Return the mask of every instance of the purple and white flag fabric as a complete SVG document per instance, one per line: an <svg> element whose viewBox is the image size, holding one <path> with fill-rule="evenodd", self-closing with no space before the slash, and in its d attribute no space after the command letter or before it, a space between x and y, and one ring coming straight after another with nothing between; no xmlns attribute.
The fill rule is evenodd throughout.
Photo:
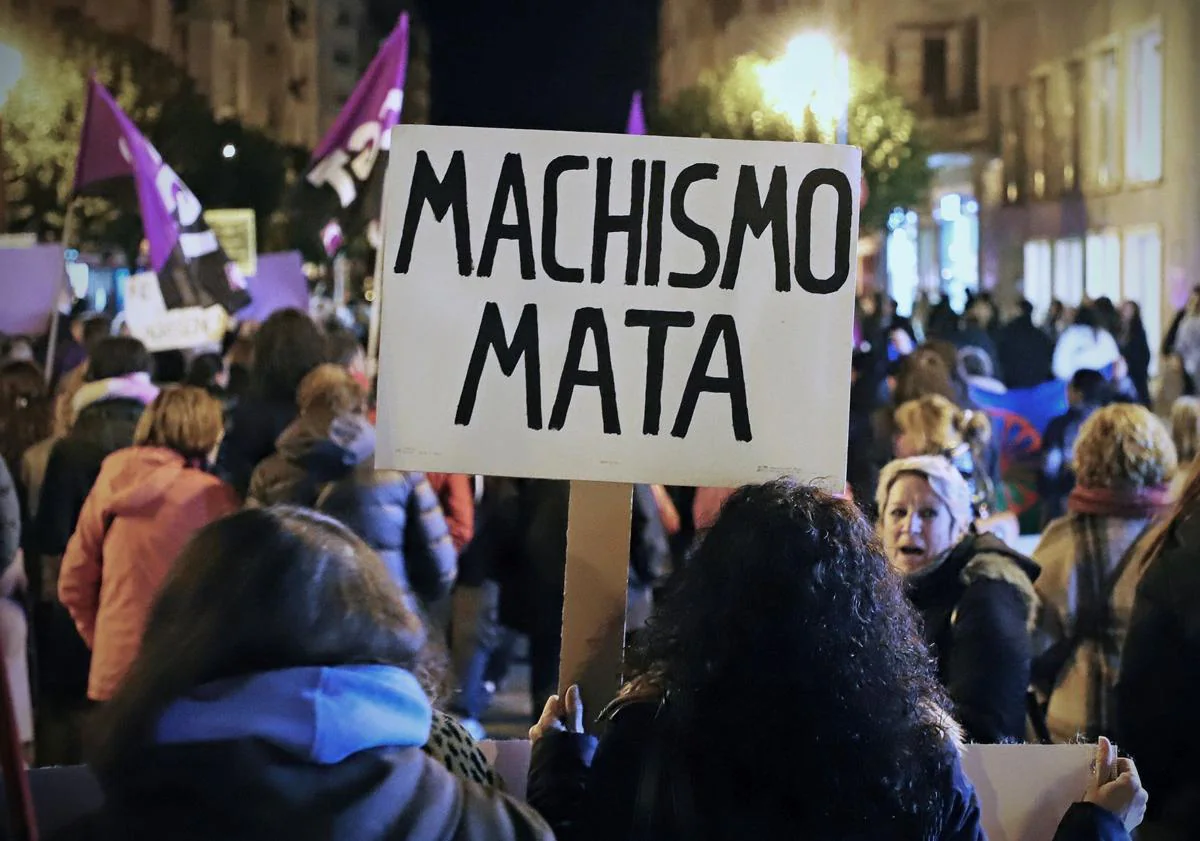
<svg viewBox="0 0 1200 841"><path fill-rule="evenodd" d="M151 265L158 279L167 309L218 305L231 314L251 302L246 283L235 263L229 260L203 218L203 209L195 196L126 115L103 85L93 78L89 80L87 101L73 190L77 194L100 182L127 177L134 180L145 236L149 245Z"/></svg>
<svg viewBox="0 0 1200 841"><path fill-rule="evenodd" d="M378 218L382 201L382 175L386 168L386 157L390 144L390 131L401 119L409 49L409 20L406 12L378 52L332 127L315 150L306 179L309 184L336 198L336 205L331 204L328 215L340 217L342 228L351 229ZM323 243L331 256L341 245L341 238L323 235ZM352 226L347 220L352 213L361 221Z"/></svg>

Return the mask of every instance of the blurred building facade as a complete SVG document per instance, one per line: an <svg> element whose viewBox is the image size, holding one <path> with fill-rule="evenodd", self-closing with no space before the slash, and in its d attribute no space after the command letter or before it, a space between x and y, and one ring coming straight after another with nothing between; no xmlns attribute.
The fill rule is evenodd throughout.
<svg viewBox="0 0 1200 841"><path fill-rule="evenodd" d="M0 12L42 18L48 25L61 18L62 12L82 14L105 29L131 35L177 60L208 98L218 119L238 119L282 142L312 148L330 127L386 34L370 31L362 0L0 0ZM428 39L418 19L414 21L404 121L423 121L428 113Z"/></svg>
<svg viewBox="0 0 1200 841"><path fill-rule="evenodd" d="M318 122L322 134L333 124L341 108L351 95L362 71L366 66L373 52L364 50L365 4L359 0L324 0L318 4L317 15L317 65L316 69L318 104Z"/></svg>
<svg viewBox="0 0 1200 841"><path fill-rule="evenodd" d="M238 119L285 143L312 148L332 122L375 50L370 38L364 37L364 4L359 0L0 0L0 12L40 18L50 26L62 20L63 13L79 13L103 28L135 37L178 61L210 101L218 119Z"/></svg>
<svg viewBox="0 0 1200 841"><path fill-rule="evenodd" d="M884 254L876 280L890 288L904 310L921 291L961 298L967 291L984 287L1011 301L1024 294L1043 310L1053 298L1075 305L1086 295L1141 302L1153 346L1166 317L1200 278L1200 180L1192 176L1200 153L1200 3L1190 0L685 0L663 0L659 96L668 99L697 80L702 72L753 50L772 56L799 30L820 28L836 36L853 57L881 66L931 129L939 151L931 158L936 184L924 207L898 209L881 238Z"/></svg>
<svg viewBox="0 0 1200 841"><path fill-rule="evenodd" d="M1041 308L1056 298L1072 306L1085 296L1135 300L1141 304L1153 351L1169 316L1186 300L1187 292L1200 278L1200 182L1193 175L1200 156L1200 4L1190 0L1109 0L1105 2L1062 1L1054 4L1030 3L1022 37L1013 32L1009 41L1027 40L1027 58L1019 73L997 81L1003 105L998 115L999 152L982 181L985 204L985 267L1000 283L1023 278L1023 293Z"/></svg>

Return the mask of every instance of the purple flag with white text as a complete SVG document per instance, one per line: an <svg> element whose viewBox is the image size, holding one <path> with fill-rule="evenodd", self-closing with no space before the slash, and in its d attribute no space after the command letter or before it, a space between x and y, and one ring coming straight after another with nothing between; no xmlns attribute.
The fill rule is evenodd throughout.
<svg viewBox="0 0 1200 841"><path fill-rule="evenodd" d="M89 80L87 101L73 190L74 194L114 178L133 178L153 269L157 274L164 302L169 309L218 304L231 314L250 303L247 285L235 263L229 260L204 220L201 203L122 110L105 87L93 78Z"/></svg>
<svg viewBox="0 0 1200 841"><path fill-rule="evenodd" d="M382 177L385 169L391 129L399 122L402 110L409 52L409 20L406 12L378 52L332 127L315 150L306 180L312 187L320 188L329 202L328 215L319 225L335 217L341 222L339 230L355 227L347 221L352 215L361 223L378 221L382 201ZM341 244L341 236L326 236L322 237L328 253L333 254Z"/></svg>

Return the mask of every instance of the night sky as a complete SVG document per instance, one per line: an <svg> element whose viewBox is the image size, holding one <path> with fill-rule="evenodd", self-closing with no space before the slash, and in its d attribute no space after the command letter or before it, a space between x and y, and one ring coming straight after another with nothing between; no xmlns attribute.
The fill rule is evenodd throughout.
<svg viewBox="0 0 1200 841"><path fill-rule="evenodd" d="M401 9L414 5L431 30L432 122L436 124L620 132L625 128L632 91L652 87L656 58L657 0L368 0L372 21L381 32L390 29Z"/></svg>

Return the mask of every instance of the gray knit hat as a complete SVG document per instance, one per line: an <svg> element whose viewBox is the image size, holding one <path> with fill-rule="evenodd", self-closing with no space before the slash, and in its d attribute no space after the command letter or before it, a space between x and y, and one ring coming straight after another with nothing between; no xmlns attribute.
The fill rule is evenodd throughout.
<svg viewBox="0 0 1200 841"><path fill-rule="evenodd" d="M970 488L960 473L944 456L917 456L891 461L881 473L876 495L876 502L882 519L891 488L902 475L913 474L921 476L927 480L933 492L948 508L956 524L970 524L973 520L972 497Z"/></svg>

